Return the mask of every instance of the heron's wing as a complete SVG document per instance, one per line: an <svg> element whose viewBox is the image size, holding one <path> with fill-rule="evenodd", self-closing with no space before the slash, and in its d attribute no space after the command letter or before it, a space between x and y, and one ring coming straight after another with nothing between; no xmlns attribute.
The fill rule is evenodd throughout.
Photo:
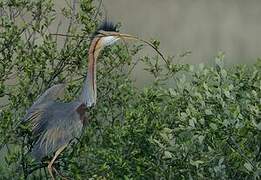
<svg viewBox="0 0 261 180"><path fill-rule="evenodd" d="M60 147L69 143L71 139L80 135L83 125L82 119L85 119L85 113L82 112L83 104L77 101L69 103L57 102L53 101L48 103L38 105L33 108L28 115L26 120L30 125L32 132L32 136L36 137L36 141L33 147L32 154L36 159L40 159L45 156L56 151Z"/></svg>
<svg viewBox="0 0 261 180"><path fill-rule="evenodd" d="M68 132L61 128L51 128L53 129L49 129L40 135L40 136L34 145L33 144L32 154L35 159L40 160L44 157L54 152L62 146L68 144L72 138L71 134L68 133Z"/></svg>
<svg viewBox="0 0 261 180"><path fill-rule="evenodd" d="M53 101L62 96L64 93L65 88L65 84L58 84L56 85L55 85L46 90L34 103L33 106L43 103L45 103L49 101Z"/></svg>
<svg viewBox="0 0 261 180"><path fill-rule="evenodd" d="M29 124L30 129L32 130L32 134L35 136L37 136L40 134L43 129L47 128L48 122L48 120L52 114L52 109L50 113L50 108L54 102L53 101L48 103L43 104L39 104L35 105L35 104L29 109L27 113L22 120L23 123Z"/></svg>
<svg viewBox="0 0 261 180"><path fill-rule="evenodd" d="M77 117L70 117L74 115L74 116L78 115L79 117L79 121L83 121L80 119L83 118L85 114L86 113L80 113L82 108L82 103L80 102L75 102L67 103L51 101L47 103L42 103L34 106L31 108L25 116L23 122L27 122L30 126L29 127L31 128L33 135L37 136L43 132L47 129L58 126L63 125L64 121L69 121L74 118L75 121Z"/></svg>
<svg viewBox="0 0 261 180"><path fill-rule="evenodd" d="M53 101L59 97L61 97L64 92L65 88L65 84L58 84L56 85L55 85L46 90L34 103L28 110L26 114L22 120L21 121L21 122L25 122L31 119L32 120L36 120L39 118L40 118L41 113L43 112L45 107L48 107L48 101L50 105Z"/></svg>

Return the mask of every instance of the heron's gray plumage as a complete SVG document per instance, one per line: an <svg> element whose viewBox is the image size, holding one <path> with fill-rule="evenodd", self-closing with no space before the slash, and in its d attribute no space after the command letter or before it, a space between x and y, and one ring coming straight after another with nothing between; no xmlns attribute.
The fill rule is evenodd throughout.
<svg viewBox="0 0 261 180"><path fill-rule="evenodd" d="M57 84L55 85L54 85L45 91L34 103L32 107L38 104L42 104L46 102L55 100L60 97L64 94L65 86L65 84Z"/></svg>
<svg viewBox="0 0 261 180"><path fill-rule="evenodd" d="M43 95L38 98L38 99L29 110L26 115L23 121L29 123L32 130L32 135L37 138L32 150L32 154L34 158L39 160L46 156L51 154L57 150L60 147L67 144L74 138L79 136L81 132L83 125L83 121L87 119L84 112L84 104L80 101L75 101L66 103L55 101L59 96L58 95L60 92L59 87L63 87L56 85L47 90ZM48 101L45 100L48 99Z"/></svg>

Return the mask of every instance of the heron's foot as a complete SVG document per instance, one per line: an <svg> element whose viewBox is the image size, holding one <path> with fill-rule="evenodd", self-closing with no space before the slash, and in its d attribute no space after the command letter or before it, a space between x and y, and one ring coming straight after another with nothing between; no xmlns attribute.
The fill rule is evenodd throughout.
<svg viewBox="0 0 261 180"><path fill-rule="evenodd" d="M64 176L57 170L56 169L54 166L53 169L57 175L61 177L62 180L68 180L68 178Z"/></svg>
<svg viewBox="0 0 261 180"><path fill-rule="evenodd" d="M52 180L55 180L54 176L52 172L52 168L53 170L52 165L50 162L47 167L48 167L49 174L51 175Z"/></svg>

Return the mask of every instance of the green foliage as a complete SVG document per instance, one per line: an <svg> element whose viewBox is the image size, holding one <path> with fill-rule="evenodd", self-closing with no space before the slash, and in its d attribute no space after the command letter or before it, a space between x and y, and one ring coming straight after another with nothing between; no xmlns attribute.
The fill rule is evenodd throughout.
<svg viewBox="0 0 261 180"><path fill-rule="evenodd" d="M260 73L261 63L259 59L255 65L225 68L222 54L217 57L213 67L207 67L201 64L196 66L175 64L176 57L167 59L164 63L158 56L138 58L139 62L132 60L139 51L143 49L142 45L132 46L127 49L124 45L116 45L104 50L98 61L97 73L98 91L98 104L93 108L89 109L89 122L85 128L81 138L71 145L66 150L55 164L56 169L65 176L74 179L215 179L257 179L261 177L261 154L260 87ZM86 73L87 51L90 39L82 37L89 37L95 29L97 23L96 19L99 13L90 0L82 0L79 12L74 12L73 8L67 7L58 12L54 7L52 1L46 0L37 1L21 0L5 1L1 0L0 7L2 15L0 19L0 121L0 134L1 154L0 173L1 179L43 179L50 175L46 172L47 163L35 162L28 153L30 145L24 143L25 134L22 127L18 128L19 121L36 98L49 87L60 82L68 82L65 100L70 101L77 96ZM60 37L51 35L48 28L55 20L60 12L71 22L67 32L77 37L64 37L64 42L60 43ZM130 75L133 69L141 63L145 66L144 71L151 74L154 79L150 85L139 89L135 87ZM25 11L30 17L28 21L23 18ZM160 42L154 40L153 44L158 47Z"/></svg>

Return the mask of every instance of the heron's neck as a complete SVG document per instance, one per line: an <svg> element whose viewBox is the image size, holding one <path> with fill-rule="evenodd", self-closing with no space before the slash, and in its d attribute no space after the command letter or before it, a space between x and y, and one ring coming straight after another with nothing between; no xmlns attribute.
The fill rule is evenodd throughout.
<svg viewBox="0 0 261 180"><path fill-rule="evenodd" d="M100 51L98 47L98 51L96 48L97 48L97 44L99 41L99 39L98 38L94 38L91 44L88 55L88 70L87 75L84 81L83 87L82 88L82 92L80 98L81 101L88 107L89 107L96 104L97 95L96 80L96 61Z"/></svg>

